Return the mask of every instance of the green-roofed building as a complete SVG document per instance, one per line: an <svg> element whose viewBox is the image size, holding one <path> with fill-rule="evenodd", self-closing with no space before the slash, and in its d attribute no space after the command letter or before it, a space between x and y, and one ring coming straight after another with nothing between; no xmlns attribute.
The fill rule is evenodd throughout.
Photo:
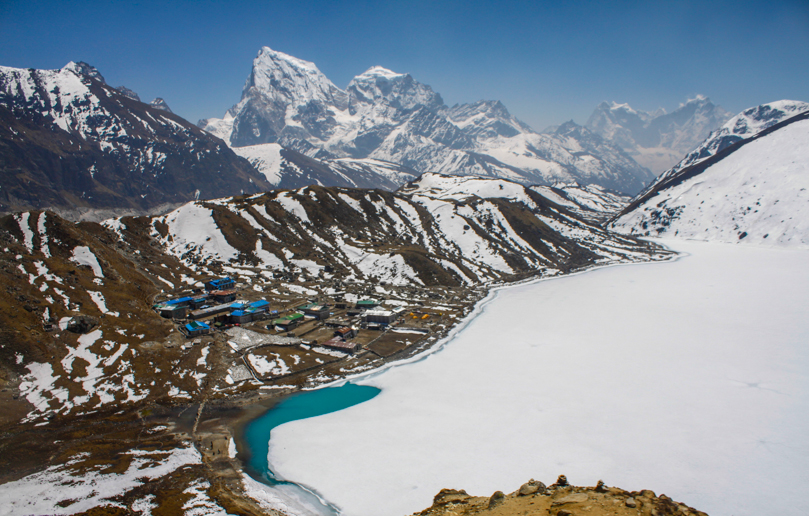
<svg viewBox="0 0 809 516"><path fill-rule="evenodd" d="M358 308L374 308L378 306L380 304L378 300L372 299L365 299L357 301L356 306Z"/></svg>
<svg viewBox="0 0 809 516"><path fill-rule="evenodd" d="M272 323L273 326L278 326L287 330L293 328L303 321L304 315L299 313L295 313L284 317L273 320Z"/></svg>

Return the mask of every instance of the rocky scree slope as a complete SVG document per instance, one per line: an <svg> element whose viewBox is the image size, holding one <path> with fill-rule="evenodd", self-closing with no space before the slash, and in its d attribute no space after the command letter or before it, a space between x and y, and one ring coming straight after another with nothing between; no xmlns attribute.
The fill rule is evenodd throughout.
<svg viewBox="0 0 809 516"><path fill-rule="evenodd" d="M219 264L266 268L325 278L335 277L344 281L367 280L402 285L473 285L534 275L553 275L593 265L664 258L667 253L650 244L630 238L620 237L584 220L531 189L510 181L426 174L394 193L378 190L360 190L311 186L293 190L190 203L150 221L155 236L170 253L192 269Z"/></svg>
<svg viewBox="0 0 809 516"><path fill-rule="evenodd" d="M636 162L647 168L657 175L670 168L707 137L711 132L726 122L732 115L703 95L687 101L671 113L667 113L662 108L654 112L647 112L635 110L627 104L610 103L604 102L597 107L585 125L588 129L627 152Z"/></svg>
<svg viewBox="0 0 809 516"><path fill-rule="evenodd" d="M41 70L0 67L0 211L44 208L75 211L104 207L141 214L167 204L177 204L198 198L208 198L267 190L271 186L250 164L236 155L224 143L167 110L139 102L106 85L98 71L84 63L71 63L60 70Z"/></svg>
<svg viewBox="0 0 809 516"><path fill-rule="evenodd" d="M779 101L748 109L731 119L677 165L662 175L611 221L609 227L623 233L639 235L662 235L696 239L784 246L809 246L809 227L807 214L809 200L809 104L795 101Z"/></svg>
<svg viewBox="0 0 809 516"><path fill-rule="evenodd" d="M407 74L396 73L381 67L373 67L353 79L344 91L339 89L311 63L264 47L259 51L243 90L241 100L221 119L200 120L200 127L220 137L234 147L276 143L314 158L371 158L400 164L416 171L504 178L528 184L548 184L559 180L598 185L633 194L641 189L653 176L620 149L584 128L567 126L561 132L549 135L538 133L516 118L499 101L485 101L447 107L439 94Z"/></svg>

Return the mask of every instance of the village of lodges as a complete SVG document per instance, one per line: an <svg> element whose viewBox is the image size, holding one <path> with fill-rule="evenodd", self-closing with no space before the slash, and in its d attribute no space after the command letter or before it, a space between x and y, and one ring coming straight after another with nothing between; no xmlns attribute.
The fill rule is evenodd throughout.
<svg viewBox="0 0 809 516"><path fill-rule="evenodd" d="M380 300L368 298L349 303L338 301L330 304L307 301L302 303L284 304L279 301L272 303L264 298L252 301L239 299L240 292L233 278L225 277L204 281L204 289L196 289L154 304L153 308L163 317L179 322L177 329L189 339L229 329L236 326L266 334L281 335L294 338L305 345L312 345L349 354L367 351L381 358L386 358L419 340L429 332L430 323L438 322L443 314L425 313L399 306L388 309L382 308ZM400 325L407 320L406 328L398 329L419 337L407 339L401 334L385 337L386 330Z"/></svg>

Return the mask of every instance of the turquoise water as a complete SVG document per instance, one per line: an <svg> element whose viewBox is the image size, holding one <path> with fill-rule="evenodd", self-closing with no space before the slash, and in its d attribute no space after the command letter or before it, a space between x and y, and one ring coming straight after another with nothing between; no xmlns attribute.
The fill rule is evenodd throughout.
<svg viewBox="0 0 809 516"><path fill-rule="evenodd" d="M277 479L268 464L268 452L271 433L274 428L288 422L314 417L345 409L373 398L380 392L378 388L347 383L339 387L331 387L298 393L286 399L249 423L245 428L243 441L249 451L248 472L257 480L272 486L283 484L283 485L298 486L292 482Z"/></svg>

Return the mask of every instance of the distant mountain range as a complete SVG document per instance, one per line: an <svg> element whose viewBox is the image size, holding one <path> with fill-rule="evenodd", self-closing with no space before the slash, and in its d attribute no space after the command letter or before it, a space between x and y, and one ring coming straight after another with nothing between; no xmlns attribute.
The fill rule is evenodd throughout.
<svg viewBox="0 0 809 516"><path fill-rule="evenodd" d="M783 100L751 108L732 118L675 166L660 176L609 224L610 228L627 234L689 238L693 239L784 246L809 247L809 103Z"/></svg>
<svg viewBox="0 0 809 516"><path fill-rule="evenodd" d="M72 218L99 218L124 213L153 213L191 200L260 192L275 188L299 188L312 185L395 190L426 172L506 179L528 185L579 184L584 190L591 186L629 195L637 193L654 178L628 154L642 159L648 146L683 148L725 113L702 97L688 102L673 113L641 113L624 106L602 104L585 127L570 121L542 135L513 116L499 101L484 101L448 107L438 93L410 77L377 66L354 78L345 90L338 89L311 63L263 47L254 61L240 101L223 118L199 121L203 131L174 114L161 97L146 105L129 87L110 88L99 71L85 62L70 63L61 70L0 69L0 212L50 208ZM98 208L107 212L87 215Z"/></svg>
<svg viewBox="0 0 809 516"><path fill-rule="evenodd" d="M636 110L625 104L603 102L595 110L585 125L591 131L624 150L637 162L657 175L679 162L683 155L689 152L702 142L711 132L724 124L732 115L703 96L698 96L683 104L671 113L667 113L662 108L654 112L645 112Z"/></svg>
<svg viewBox="0 0 809 516"><path fill-rule="evenodd" d="M527 184L549 184L559 181L594 184L634 195L654 177L648 170L640 166L620 148L587 129L569 122L552 134L540 134L516 118L499 101L485 101L448 107L439 94L407 74L396 73L381 67L373 67L353 79L344 90L339 89L311 63L265 47L259 51L242 92L242 99L220 119L200 120L199 126L226 141L234 148L275 143L315 159L375 159L399 164L420 173L426 172L504 178Z"/></svg>

